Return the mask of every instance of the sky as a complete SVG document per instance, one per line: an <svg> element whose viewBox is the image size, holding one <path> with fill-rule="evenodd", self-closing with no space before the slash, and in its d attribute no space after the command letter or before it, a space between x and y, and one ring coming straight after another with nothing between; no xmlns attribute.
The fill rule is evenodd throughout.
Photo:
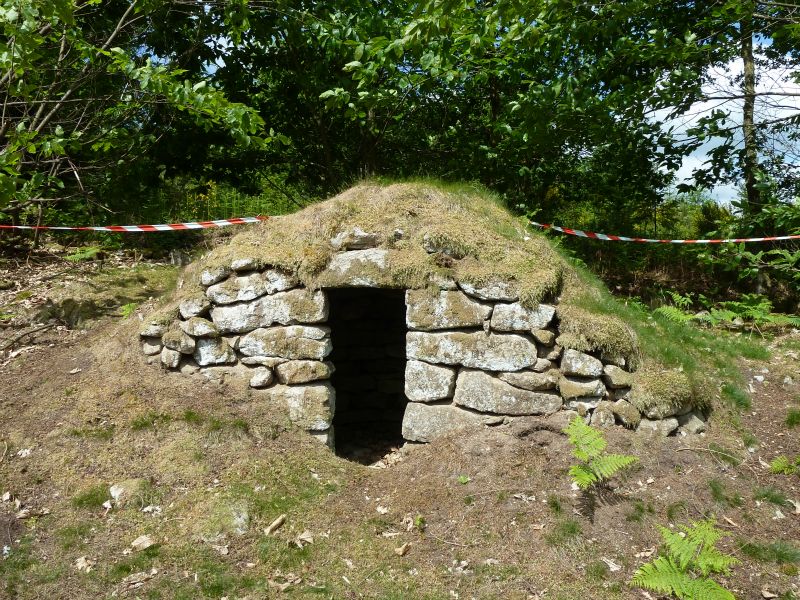
<svg viewBox="0 0 800 600"><path fill-rule="evenodd" d="M783 69L757 69L757 93L780 93L799 94L795 96L761 96L756 98L756 121L773 119L800 113L800 85L790 80L790 71ZM667 123L675 128L679 135L697 123L699 119L718 108L730 111L730 124L742 125L742 99L728 99L697 102L684 116ZM736 80L743 72L743 61L739 59L713 71L709 82L704 87L705 96L716 97L740 94L741 90ZM675 183L689 182L692 172L703 165L707 151L715 146L712 142L699 148L685 158L676 175ZM740 185L733 183L715 186L710 192L711 196L720 203L728 203L738 198ZM738 143L742 144L741 131L737 136ZM777 140L775 145L780 145L782 140Z"/></svg>

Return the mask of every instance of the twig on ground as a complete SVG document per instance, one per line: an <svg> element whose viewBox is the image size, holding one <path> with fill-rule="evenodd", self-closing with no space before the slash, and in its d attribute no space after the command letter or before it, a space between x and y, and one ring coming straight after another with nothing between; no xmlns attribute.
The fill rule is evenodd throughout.
<svg viewBox="0 0 800 600"><path fill-rule="evenodd" d="M426 532L426 535L446 544L458 547L470 547L475 545L473 544L464 544L456 542L449 541L439 537L429 532Z"/></svg>
<svg viewBox="0 0 800 600"><path fill-rule="evenodd" d="M702 451L720 455L725 456L731 459L735 460L739 462L744 462L741 458L722 451L716 450L710 448L698 447L682 447L675 450L682 451L686 450L697 451Z"/></svg>
<svg viewBox="0 0 800 600"><path fill-rule="evenodd" d="M2 464L3 463L7 453L8 449L8 443L6 442L4 442L4 449L2 455L0 455L0 464Z"/></svg>
<svg viewBox="0 0 800 600"><path fill-rule="evenodd" d="M3 352L14 346L20 340L27 336L52 327L55 325L49 322L49 324L45 324L23 333L17 336L10 340L7 344L0 348L0 352Z"/></svg>

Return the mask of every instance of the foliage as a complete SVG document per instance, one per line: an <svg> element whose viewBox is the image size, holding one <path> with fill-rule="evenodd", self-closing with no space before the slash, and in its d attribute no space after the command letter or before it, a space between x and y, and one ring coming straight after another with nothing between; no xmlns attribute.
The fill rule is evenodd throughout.
<svg viewBox="0 0 800 600"><path fill-rule="evenodd" d="M89 246L87 247L77 249L76 251L64 256L64 259L74 263L94 260L102 252L101 248L94 246Z"/></svg>
<svg viewBox="0 0 800 600"><path fill-rule="evenodd" d="M796 473L800 473L800 454L792 460L783 454L774 459L770 464L770 472L774 474L778 474L791 475Z"/></svg>
<svg viewBox="0 0 800 600"><path fill-rule="evenodd" d="M581 417L576 416L564 431L568 436L573 449L573 454L582 464L572 465L569 470L570 478L582 489L589 488L607 480L620 471L634 464L638 460L635 456L605 453L607 442L599 431L586 424Z"/></svg>
<svg viewBox="0 0 800 600"><path fill-rule="evenodd" d="M682 526L679 532L674 532L667 528L659 527L664 544L663 555L639 568L632 578L632 585L660 593L673 595L681 600L735 600L733 595L709 577L717 573L728 574L731 567L739 562L736 558L720 551L716 546L723 533L717 529L713 520L704 520L688 526Z"/></svg>
<svg viewBox="0 0 800 600"><path fill-rule="evenodd" d="M774 562L779 564L790 563L800 563L800 549L786 542L778 540L769 544L761 544L753 542L740 541L739 547L742 552L753 559L763 562Z"/></svg>

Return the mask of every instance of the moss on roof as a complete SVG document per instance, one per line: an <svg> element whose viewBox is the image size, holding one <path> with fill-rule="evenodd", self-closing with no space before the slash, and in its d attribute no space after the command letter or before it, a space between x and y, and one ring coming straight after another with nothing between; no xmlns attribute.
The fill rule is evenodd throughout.
<svg viewBox="0 0 800 600"><path fill-rule="evenodd" d="M356 186L326 201L312 205L294 214L274 218L245 230L189 268L183 278L187 283L178 294L183 298L197 292L199 274L205 269L228 268L235 259L249 258L262 265L295 272L305 286L314 289L326 286L325 268L337 250L331 240L338 234L358 228L379 238L377 247L389 250L386 270L380 276L381 284L420 290L440 278L478 285L500 280L517 284L521 303L528 307L559 298L558 314L563 332L559 342L567 347L625 358L634 368L638 362L638 344L636 336L625 322L593 299L601 293L592 277L575 269L551 244L543 234L531 230L524 219L510 213L498 197L476 185L445 185L429 182L383 184L368 182ZM366 263L364 277L375 277L374 264Z"/></svg>

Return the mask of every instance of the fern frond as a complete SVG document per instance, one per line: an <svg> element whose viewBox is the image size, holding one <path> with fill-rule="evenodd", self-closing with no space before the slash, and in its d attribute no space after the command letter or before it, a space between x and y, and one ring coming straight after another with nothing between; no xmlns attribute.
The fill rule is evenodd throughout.
<svg viewBox="0 0 800 600"><path fill-rule="evenodd" d="M583 465L572 465L569 470L569 474L573 481L579 488L584 489L588 488L602 479L596 475L592 470Z"/></svg>
<svg viewBox="0 0 800 600"><path fill-rule="evenodd" d="M686 323L693 319L694 316L686 313L678 307L666 305L656 308L653 312L653 314L659 315L672 322L677 323Z"/></svg>
<svg viewBox="0 0 800 600"><path fill-rule="evenodd" d="M609 478L621 470L637 462L638 458L628 455L612 454L608 454L596 458L591 461L588 466L591 471L601 480Z"/></svg>
<svg viewBox="0 0 800 600"><path fill-rule="evenodd" d="M632 585L663 594L673 594L681 598L687 597L683 593L692 585L693 579L667 557L658 557L653 561L642 566L635 572L631 581Z"/></svg>
<svg viewBox="0 0 800 600"><path fill-rule="evenodd" d="M674 532L664 527L659 527L661 535L667 549L669 555L681 570L687 570L693 559L698 548L696 544L684 534L678 532Z"/></svg>
<svg viewBox="0 0 800 600"><path fill-rule="evenodd" d="M685 589L684 596L679 596L688 600L736 600L735 596L712 579L704 578L691 579Z"/></svg>
<svg viewBox="0 0 800 600"><path fill-rule="evenodd" d="M585 423L581 417L576 416L563 431L568 435L573 450L573 455L578 459L586 462L600 455L606 447L607 444L601 433Z"/></svg>

